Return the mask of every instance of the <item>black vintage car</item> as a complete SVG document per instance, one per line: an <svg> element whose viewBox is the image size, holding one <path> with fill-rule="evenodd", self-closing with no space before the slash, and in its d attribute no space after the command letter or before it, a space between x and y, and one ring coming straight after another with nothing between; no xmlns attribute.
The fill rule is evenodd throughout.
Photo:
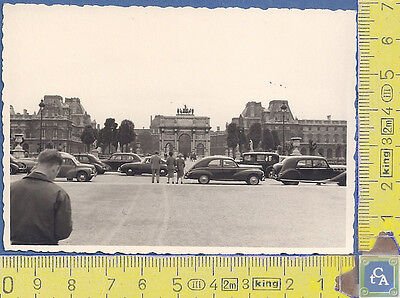
<svg viewBox="0 0 400 298"><path fill-rule="evenodd" d="M109 158L105 160L101 160L103 163L109 166L111 171L117 171L120 166L126 163L135 162L140 162L141 160L139 156L137 154L133 153L113 153Z"/></svg>
<svg viewBox="0 0 400 298"><path fill-rule="evenodd" d="M317 183L317 184L324 183L336 183L341 186L346 186L346 166L341 166L329 165L324 157L316 156L290 156L285 159L282 164L282 168L277 176L277 180L281 181L284 185L296 185L300 182Z"/></svg>
<svg viewBox="0 0 400 298"><path fill-rule="evenodd" d="M237 164L232 158L224 156L210 156L202 159L193 165L191 169L185 174L185 179L197 179L200 184L207 184L210 180L229 181L244 181L250 185L255 185L259 184L260 180L264 180L264 173L258 166L242 165Z"/></svg>
<svg viewBox="0 0 400 298"><path fill-rule="evenodd" d="M27 172L27 168L26 164L20 161L14 157L15 156L10 155L10 174L13 175L14 175L18 173L25 173Z"/></svg>
<svg viewBox="0 0 400 298"><path fill-rule="evenodd" d="M238 163L246 165L257 165L261 166L264 173L266 177L271 177L273 169L274 164L279 162L279 156L277 153L271 152L247 152L242 154L242 160Z"/></svg>
<svg viewBox="0 0 400 298"><path fill-rule="evenodd" d="M83 154L74 154L74 155L79 162L85 164L89 164L94 165L98 174L104 174L106 171L111 169L112 168L101 161L95 156L91 154L85 153L81 153Z"/></svg>
<svg viewBox="0 0 400 298"><path fill-rule="evenodd" d="M63 152L61 152L62 157L63 161L59 172L57 176L59 178L67 178L67 181L73 181L74 178L79 182L86 182L90 180L97 175L96 169L93 165L85 164L80 163L73 155Z"/></svg>
<svg viewBox="0 0 400 298"><path fill-rule="evenodd" d="M127 163L123 164L118 170L119 172L124 173L129 176L139 175L144 174L152 174L150 161L151 157L145 157L141 162L137 162ZM162 159L161 162L160 171L160 175L162 176L166 176L167 174L167 168L166 161Z"/></svg>

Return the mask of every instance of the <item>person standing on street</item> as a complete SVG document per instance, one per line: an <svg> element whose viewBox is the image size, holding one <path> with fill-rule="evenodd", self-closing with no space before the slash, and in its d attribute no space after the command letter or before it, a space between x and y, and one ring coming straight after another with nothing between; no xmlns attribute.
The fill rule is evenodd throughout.
<svg viewBox="0 0 400 298"><path fill-rule="evenodd" d="M38 155L38 162L35 168L31 173L20 180L12 183L10 189L10 221L11 243L14 245L57 245L59 240L65 239L69 237L72 231L71 208L70 198L64 190L53 182L59 171L63 160L61 154L55 149L46 149Z"/></svg>
<svg viewBox="0 0 400 298"><path fill-rule="evenodd" d="M160 157L158 152L155 152L155 153L150 159L151 168L152 172L152 182L153 184L156 176L157 183L159 183L160 175L161 157Z"/></svg>
<svg viewBox="0 0 400 298"><path fill-rule="evenodd" d="M176 160L177 174L177 179L176 183L178 184L179 183L179 179L181 180L181 184L183 184L183 180L185 165L185 159L184 161L183 156L180 152L178 155L178 159Z"/></svg>
<svg viewBox="0 0 400 298"><path fill-rule="evenodd" d="M166 161L167 165L168 178L167 182L169 185L170 179L172 179L172 184L174 184L174 175L176 164L176 160L173 156L173 152L169 152L169 156Z"/></svg>

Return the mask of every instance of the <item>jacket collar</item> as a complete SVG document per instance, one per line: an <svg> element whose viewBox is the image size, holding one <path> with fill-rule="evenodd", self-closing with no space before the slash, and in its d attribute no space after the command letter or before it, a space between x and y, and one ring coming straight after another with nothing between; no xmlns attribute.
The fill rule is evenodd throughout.
<svg viewBox="0 0 400 298"><path fill-rule="evenodd" d="M41 180L51 182L53 181L51 180L43 173L37 171L33 171L35 172L32 172L28 175L23 178L24 179L28 179L26 178L33 179Z"/></svg>

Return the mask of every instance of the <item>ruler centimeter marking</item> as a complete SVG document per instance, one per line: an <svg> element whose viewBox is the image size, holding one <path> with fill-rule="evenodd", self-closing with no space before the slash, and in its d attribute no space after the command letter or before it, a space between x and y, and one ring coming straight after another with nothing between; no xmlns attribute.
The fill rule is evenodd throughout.
<svg viewBox="0 0 400 298"><path fill-rule="evenodd" d="M313 293L321 297L347 297L335 290L335 280L337 276L352 269L355 265L354 256L317 256L299 257L277 256L255 257L190 256L186 257L132 256L44 256L35 257L15 256L9 257L3 256L0 268L0 297L151 297L254 297L309 297Z"/></svg>
<svg viewBox="0 0 400 298"><path fill-rule="evenodd" d="M358 100L359 130L359 196L358 223L359 251L369 251L373 246L380 231L391 231L398 234L400 230L400 214L399 171L399 147L400 141L398 132L400 84L399 78L400 66L397 62L399 58L400 48L400 4L394 0L372 1L360 0L358 18L359 61Z"/></svg>
<svg viewBox="0 0 400 298"><path fill-rule="evenodd" d="M355 256L310 256L224 257L200 256L178 257L156 256L43 256L35 257L13 256L3 256L0 263L0 297L147 297L247 297L251 298L268 297L347 297L335 290L335 280L337 276L352 269L355 265ZM396 65L392 57L398 57L400 50L400 2L359 0L358 31L359 75L358 88L359 142L359 196L358 223L359 251L371 250L376 237L380 231L392 231L399 237L400 217L400 194L398 188L400 177L397 171L400 143L396 125L399 121L400 65Z"/></svg>

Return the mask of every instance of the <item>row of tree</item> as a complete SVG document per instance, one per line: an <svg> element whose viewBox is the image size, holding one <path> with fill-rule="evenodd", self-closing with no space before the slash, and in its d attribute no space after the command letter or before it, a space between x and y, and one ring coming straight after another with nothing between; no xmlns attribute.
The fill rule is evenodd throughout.
<svg viewBox="0 0 400 298"><path fill-rule="evenodd" d="M247 134L245 133L244 129L239 127L234 123L230 123L227 128L227 145L230 150L231 148L234 155L237 147L241 153L242 152L250 150L250 139L254 150L258 150L261 149L265 151L278 150L281 143L278 134L277 130L262 129L261 123L255 123L251 125Z"/></svg>
<svg viewBox="0 0 400 298"><path fill-rule="evenodd" d="M230 149L234 157L236 153L236 149L238 149L240 153L251 150L249 149L268 151L278 151L279 154L285 154L293 150L293 145L290 141L286 141L283 149L277 130L263 129L260 123L253 123L250 127L248 133L246 134L243 128L238 127L235 123L230 123L227 128L227 145L229 149ZM317 144L315 141L309 140L309 151L312 156L315 153L317 148ZM250 148L250 139L252 142L253 148Z"/></svg>
<svg viewBox="0 0 400 298"><path fill-rule="evenodd" d="M108 149L109 154L110 153L113 145L116 151L119 145L122 152L128 151L128 145L136 140L136 134L134 130L135 127L133 122L130 120L123 120L118 128L118 123L116 123L114 118L107 118L102 129L98 130L89 125L85 127L81 135L81 140L86 146L88 151L90 150L90 146L96 142L97 147L101 147L105 153Z"/></svg>

